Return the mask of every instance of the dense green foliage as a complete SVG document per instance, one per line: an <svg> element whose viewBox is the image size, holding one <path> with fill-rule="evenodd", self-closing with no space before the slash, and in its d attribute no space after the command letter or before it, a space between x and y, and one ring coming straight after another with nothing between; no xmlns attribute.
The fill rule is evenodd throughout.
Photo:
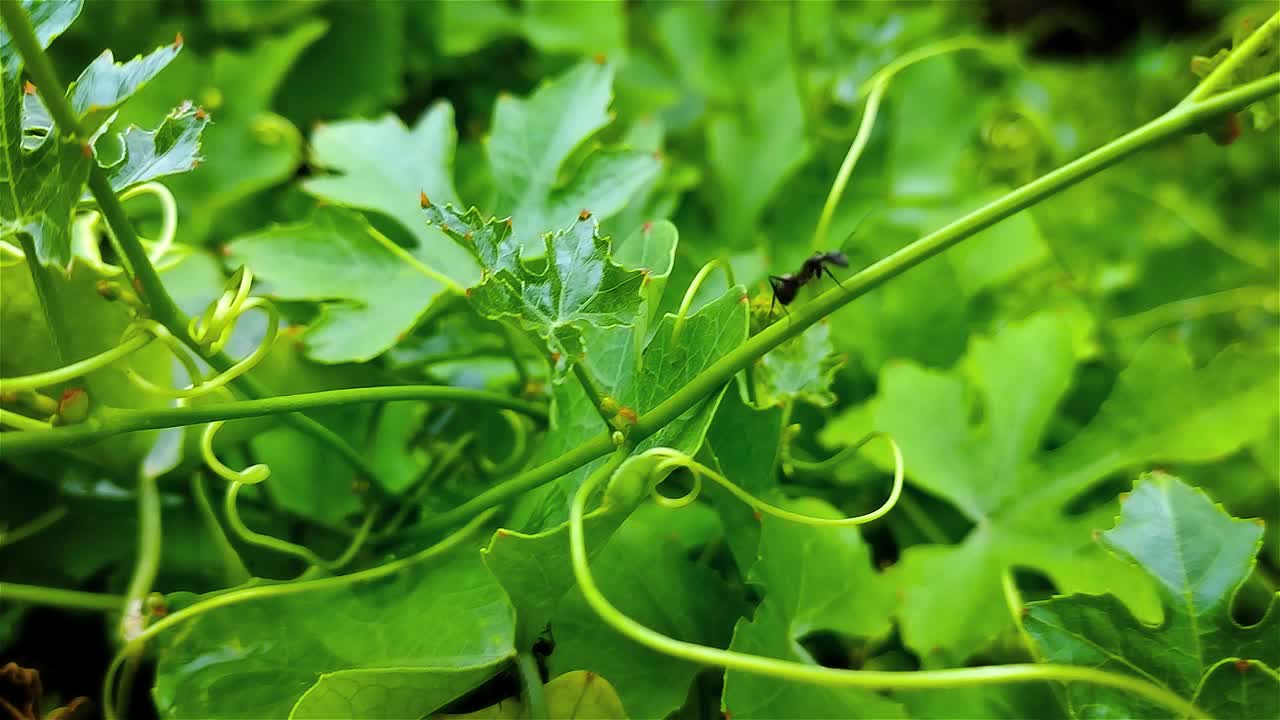
<svg viewBox="0 0 1280 720"><path fill-rule="evenodd" d="M107 2L0 0L0 659L42 672L45 710L85 695L109 716L183 718L715 718L1274 717L1279 710L1280 448L1280 20L1271 3L1197 6L1191 29L1174 35L1140 23L1116 46L1055 55L1051 38L1109 20L1048 16L999 32L979 3L519 2ZM830 250L848 257L777 305L769 281ZM14 667L0 696L18 709L36 686Z"/></svg>

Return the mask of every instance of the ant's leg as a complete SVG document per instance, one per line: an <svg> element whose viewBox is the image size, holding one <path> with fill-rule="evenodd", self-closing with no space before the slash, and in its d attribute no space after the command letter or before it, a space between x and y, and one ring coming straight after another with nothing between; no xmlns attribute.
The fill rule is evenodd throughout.
<svg viewBox="0 0 1280 720"><path fill-rule="evenodd" d="M839 285L843 290L844 286L829 268L823 266L823 272Z"/></svg>

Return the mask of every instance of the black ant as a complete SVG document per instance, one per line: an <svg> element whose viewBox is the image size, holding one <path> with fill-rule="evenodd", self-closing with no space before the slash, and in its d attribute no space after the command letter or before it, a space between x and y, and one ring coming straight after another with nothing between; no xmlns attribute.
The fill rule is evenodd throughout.
<svg viewBox="0 0 1280 720"><path fill-rule="evenodd" d="M811 281L820 278L824 273L842 287L844 287L827 265L834 265L844 268L849 266L848 258L842 251L816 252L805 260L799 273L768 276L773 294L770 310L770 318L772 316L775 303L779 303L784 307L793 302L800 288Z"/></svg>

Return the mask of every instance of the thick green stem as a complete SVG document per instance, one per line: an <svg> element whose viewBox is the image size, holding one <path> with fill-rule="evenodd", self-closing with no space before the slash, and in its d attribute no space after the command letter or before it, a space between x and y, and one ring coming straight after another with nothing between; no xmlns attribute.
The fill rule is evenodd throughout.
<svg viewBox="0 0 1280 720"><path fill-rule="evenodd" d="M517 411L545 422L547 415L545 408L535 403L497 393L445 386L425 385L354 388L176 408L122 409L104 410L101 418L94 423L58 428L43 432L0 434L0 457L82 445L124 433L294 412L301 410L372 402L426 400L478 405Z"/></svg>
<svg viewBox="0 0 1280 720"><path fill-rule="evenodd" d="M541 675L538 668L536 660L532 654L527 652L523 652L518 655L517 666L520 676L527 717L531 720L547 720L549 716Z"/></svg>

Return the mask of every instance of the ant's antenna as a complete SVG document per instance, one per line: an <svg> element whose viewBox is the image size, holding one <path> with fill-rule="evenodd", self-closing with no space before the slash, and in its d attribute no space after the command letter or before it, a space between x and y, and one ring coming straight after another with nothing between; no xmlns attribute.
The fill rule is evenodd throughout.
<svg viewBox="0 0 1280 720"><path fill-rule="evenodd" d="M852 231L845 237L840 246L842 250L847 247L849 243L857 233L865 221L872 215L877 212L880 208L873 208L862 215L855 225Z"/></svg>

